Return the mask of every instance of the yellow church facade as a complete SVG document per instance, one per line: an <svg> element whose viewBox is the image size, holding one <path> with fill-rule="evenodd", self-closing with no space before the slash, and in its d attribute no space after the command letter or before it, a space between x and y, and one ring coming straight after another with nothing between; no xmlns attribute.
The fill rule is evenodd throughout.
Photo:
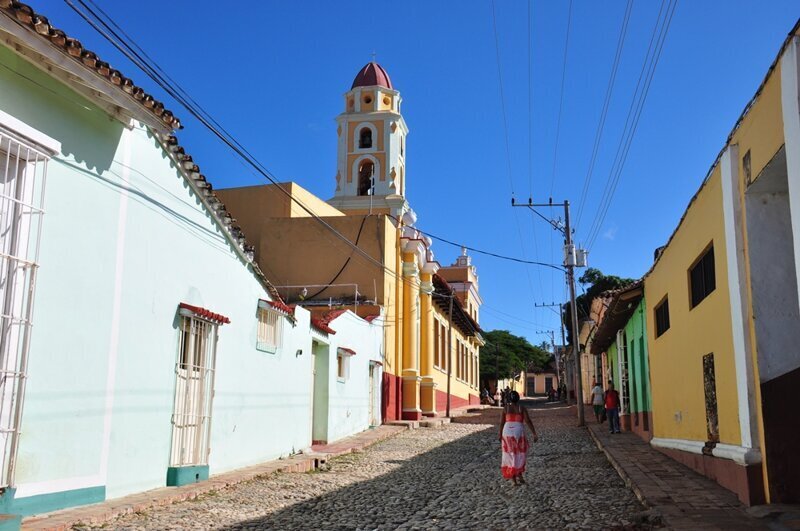
<svg viewBox="0 0 800 531"><path fill-rule="evenodd" d="M434 257L431 239L415 229L416 215L406 200L405 141L408 129L400 112L402 99L383 68L375 62L367 64L357 75L350 90L344 95L344 111L337 118L337 166L334 195L326 202L294 183L236 188L216 191L238 218L237 222L256 246L256 261L287 302L301 305L323 320L338 309L348 308L365 318L384 315L384 337L382 397L383 420L416 420L446 412L448 381L451 408L479 402L479 349L483 343L478 322L480 299L475 268L464 252L452 266L441 266Z"/></svg>

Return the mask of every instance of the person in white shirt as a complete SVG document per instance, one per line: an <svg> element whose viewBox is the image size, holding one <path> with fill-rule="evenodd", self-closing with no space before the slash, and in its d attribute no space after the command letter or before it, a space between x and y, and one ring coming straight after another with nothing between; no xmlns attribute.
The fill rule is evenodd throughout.
<svg viewBox="0 0 800 531"><path fill-rule="evenodd" d="M591 392L592 399L592 403L594 411L598 424L603 422L602 415L604 411L604 393L602 388L598 382L594 382L594 386Z"/></svg>

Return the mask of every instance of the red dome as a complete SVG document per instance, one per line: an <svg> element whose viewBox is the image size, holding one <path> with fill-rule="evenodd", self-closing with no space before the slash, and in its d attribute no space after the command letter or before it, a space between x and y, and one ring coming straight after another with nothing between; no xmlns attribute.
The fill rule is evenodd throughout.
<svg viewBox="0 0 800 531"><path fill-rule="evenodd" d="M391 81L387 73L380 65L375 62L370 62L362 68L354 79L351 89L358 87L381 86L386 88L393 89Z"/></svg>

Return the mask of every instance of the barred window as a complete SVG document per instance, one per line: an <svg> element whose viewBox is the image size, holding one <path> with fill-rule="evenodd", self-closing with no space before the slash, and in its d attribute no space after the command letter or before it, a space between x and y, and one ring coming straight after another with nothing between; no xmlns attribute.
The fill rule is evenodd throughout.
<svg viewBox="0 0 800 531"><path fill-rule="evenodd" d="M175 372L176 376L175 398L172 419L173 428L170 466L207 465L210 452L210 431L218 323L227 322L226 318L216 315L210 320L203 318L203 309L181 304L178 355Z"/></svg>
<svg viewBox="0 0 800 531"><path fill-rule="evenodd" d="M60 148L53 139L45 139L50 144L40 149L27 139L0 126L0 371L4 375L0 381L0 480L0 488L13 484L15 459L19 441L19 427L22 410L21 404L32 328L32 310L38 265L38 254L43 214L43 200L48 158ZM14 126L26 127L0 112L0 120Z"/></svg>

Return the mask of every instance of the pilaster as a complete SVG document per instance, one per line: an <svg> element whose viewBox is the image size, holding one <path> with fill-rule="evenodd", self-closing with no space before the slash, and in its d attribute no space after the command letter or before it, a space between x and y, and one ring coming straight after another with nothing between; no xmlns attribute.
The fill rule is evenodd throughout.
<svg viewBox="0 0 800 531"><path fill-rule="evenodd" d="M420 400L419 349L419 270L416 259L416 253L404 249L402 267L403 289L403 358L402 383L403 387L402 398L402 418L406 420L419 420L421 416Z"/></svg>
<svg viewBox="0 0 800 531"><path fill-rule="evenodd" d="M420 273L420 329L421 333L420 342L421 347L420 356L420 366L422 378L420 393L420 400L423 416L436 416L435 384L433 375L434 367L434 321L432 302L432 296L433 290L432 277L439 265L434 262L429 262L424 265Z"/></svg>

